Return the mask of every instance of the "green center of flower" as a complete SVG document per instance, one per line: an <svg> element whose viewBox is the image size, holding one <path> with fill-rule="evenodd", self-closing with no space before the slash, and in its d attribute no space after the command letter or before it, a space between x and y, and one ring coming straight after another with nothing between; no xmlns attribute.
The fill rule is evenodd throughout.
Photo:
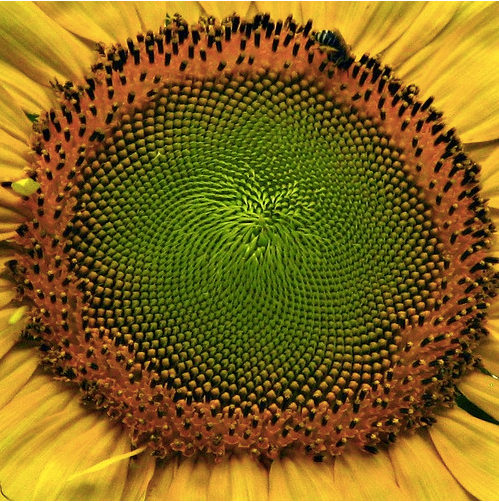
<svg viewBox="0 0 499 502"><path fill-rule="evenodd" d="M340 38L330 33L311 34L311 25L273 23L267 16L257 16L251 24L232 17L220 25L202 23L189 29L180 17L162 32L105 50L86 86L60 86L61 110L48 112L33 146L39 157L32 175L41 185L36 196L24 197L32 218L19 229L19 243L27 249L11 267L33 308L31 326L56 373L79 384L86 400L128 426L135 444L149 443L159 457L178 450L188 455L199 449L219 456L235 448L247 448L253 454L274 459L284 448L301 448L314 455L338 454L348 442L373 452L377 444L393 441L399 430L432 423L434 406L453 400L453 382L473 361L472 350L484 332L481 325L488 298L494 294L495 277L487 257L491 227L476 181L477 167L463 153L452 131L442 133L443 125L429 103L416 102L414 86L406 88L375 60L364 56L357 64Z"/></svg>
<svg viewBox="0 0 499 502"><path fill-rule="evenodd" d="M69 256L77 259L76 275L86 279L85 290L89 296L88 325L108 328L119 346L133 339L136 361L159 374L161 384L169 384L182 399L192 392L197 400L220 398L223 404L277 402L281 408L291 400L323 400L336 387L357 387L361 381L371 383L382 369L389 369L394 350L391 323L407 317L408 308L421 312L437 286L430 272L443 267L433 227L415 186L407 182L398 152L368 118L360 118L352 109L343 112L305 80L286 83L265 75L248 80L231 80L223 87L212 81L192 83L191 87L166 88L152 105L125 116L85 173L76 213L68 233Z"/></svg>

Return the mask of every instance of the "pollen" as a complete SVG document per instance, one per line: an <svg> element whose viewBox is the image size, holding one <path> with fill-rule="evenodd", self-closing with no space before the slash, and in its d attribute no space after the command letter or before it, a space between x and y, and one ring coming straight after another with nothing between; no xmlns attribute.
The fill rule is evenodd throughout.
<svg viewBox="0 0 499 502"><path fill-rule="evenodd" d="M178 15L158 33L149 32L112 47L101 46L97 63L82 82L55 84L59 106L43 114L35 124L32 143L35 159L29 177L12 185L30 216L17 232L18 257L8 265L22 300L29 305L30 322L23 334L40 345L44 362L58 378L80 387L83 402L127 426L134 446L148 446L160 458L177 451L187 456L201 450L217 459L239 448L263 459L274 459L287 450L299 450L318 460L357 447L373 453L396 440L398 432L433 424L437 408L454 402L454 385L476 362L473 352L486 333L483 323L498 280L490 253L493 228L478 182L479 167L465 154L454 130L447 128L430 100L418 101L418 87L401 83L379 60L366 55L357 60L338 32L314 32L312 22L274 21L262 13L249 22L235 15L220 22L210 18L190 26Z"/></svg>

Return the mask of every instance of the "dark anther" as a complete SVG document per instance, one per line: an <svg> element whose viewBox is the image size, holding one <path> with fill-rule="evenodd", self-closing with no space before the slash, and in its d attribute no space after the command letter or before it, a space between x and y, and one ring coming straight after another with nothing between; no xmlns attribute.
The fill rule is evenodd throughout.
<svg viewBox="0 0 499 502"><path fill-rule="evenodd" d="M296 57L298 53L300 46L300 44L299 43L295 43L293 47L292 52L293 56Z"/></svg>
<svg viewBox="0 0 499 502"><path fill-rule="evenodd" d="M362 87L367 79L368 75L369 77L369 73L368 71L364 71L361 76L359 80L359 85Z"/></svg>
<svg viewBox="0 0 499 502"><path fill-rule="evenodd" d="M154 63L155 59L154 49L152 47L147 49L147 52L149 63L152 64Z"/></svg>
<svg viewBox="0 0 499 502"><path fill-rule="evenodd" d="M279 44L279 37L277 36L275 36L272 43L272 51L275 52L276 52Z"/></svg>
<svg viewBox="0 0 499 502"><path fill-rule="evenodd" d="M422 111L426 111L431 105L433 103L434 99L433 97L429 97L423 104L421 107L421 108Z"/></svg>
<svg viewBox="0 0 499 502"><path fill-rule="evenodd" d="M169 66L169 65L171 61L171 54L170 52L166 52L164 58L164 66Z"/></svg>
<svg viewBox="0 0 499 502"><path fill-rule="evenodd" d="M411 110L411 115L414 116L417 114L421 106L421 104L420 102L416 102L413 106Z"/></svg>

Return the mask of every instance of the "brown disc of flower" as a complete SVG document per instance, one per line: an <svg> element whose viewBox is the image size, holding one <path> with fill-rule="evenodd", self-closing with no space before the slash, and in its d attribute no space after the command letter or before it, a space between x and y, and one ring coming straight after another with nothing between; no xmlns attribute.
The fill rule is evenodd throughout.
<svg viewBox="0 0 499 502"><path fill-rule="evenodd" d="M454 384L475 360L472 352L485 332L483 321L496 281L489 254L492 226L476 179L480 168L467 157L453 131L447 129L429 101L419 102L416 86L405 86L377 60L365 55L357 62L337 33L313 32L311 22L301 27L291 19L276 22L262 14L247 22L234 15L221 23L204 19L191 28L178 16L158 34L148 32L123 46L101 47L99 60L83 83L56 84L61 106L46 113L37 126L32 145L36 156L30 175L40 187L23 202L29 218L18 230L19 257L10 264L22 297L32 302L31 321L25 334L39 341L45 360L59 378L79 384L84 400L127 426L135 445L148 444L160 458L175 450L190 456L199 449L217 457L241 447L262 458L275 459L284 449L300 449L319 459L356 446L375 453L377 445L393 442L399 431L433 423L435 407L454 401Z"/></svg>

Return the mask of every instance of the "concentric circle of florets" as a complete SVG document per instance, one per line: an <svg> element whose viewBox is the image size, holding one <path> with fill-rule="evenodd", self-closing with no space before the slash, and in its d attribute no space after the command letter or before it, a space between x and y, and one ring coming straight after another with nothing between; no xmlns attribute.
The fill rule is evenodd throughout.
<svg viewBox="0 0 499 502"><path fill-rule="evenodd" d="M338 35L313 32L311 22L299 27L290 17L283 24L261 14L249 22L234 16L219 24L210 18L190 27L177 15L159 34L140 35L123 46L100 47L100 59L83 84L56 85L61 108L49 111L40 123L33 144L37 156L31 175L41 187L23 203L31 216L18 232L23 251L11 266L24 298L32 302L31 334L41 341L46 360L60 377L80 385L85 400L128 426L135 444L148 443L159 457L178 450L189 456L199 449L219 456L238 447L271 459L287 448L300 448L314 456L335 455L351 444L374 452L378 444L392 442L399 431L433 423L435 406L453 401L453 384L475 361L472 352L485 332L482 322L497 279L488 256L492 226L476 180L480 168L465 155L453 131L446 128L429 100L420 103L415 86L404 87L378 60L365 56L356 61Z"/></svg>

